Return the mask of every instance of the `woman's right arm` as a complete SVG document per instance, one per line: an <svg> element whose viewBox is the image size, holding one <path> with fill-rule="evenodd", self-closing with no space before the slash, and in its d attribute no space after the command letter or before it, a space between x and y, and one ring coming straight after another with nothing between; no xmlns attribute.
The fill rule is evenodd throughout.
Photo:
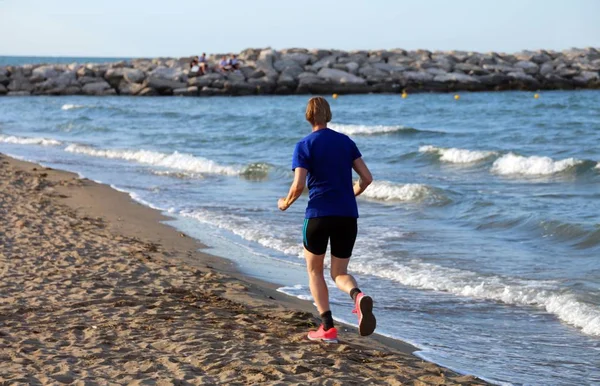
<svg viewBox="0 0 600 386"><path fill-rule="evenodd" d="M353 187L355 196L359 195L372 183L373 179L372 175L367 166L361 157L353 160L353 168L355 172L359 175L359 180L355 183Z"/></svg>

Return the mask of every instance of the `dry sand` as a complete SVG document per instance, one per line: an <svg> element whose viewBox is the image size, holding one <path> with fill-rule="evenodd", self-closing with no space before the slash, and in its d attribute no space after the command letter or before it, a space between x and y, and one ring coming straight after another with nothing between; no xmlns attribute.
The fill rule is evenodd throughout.
<svg viewBox="0 0 600 386"><path fill-rule="evenodd" d="M311 305L276 293L271 286L242 276L225 260L199 252L197 242L158 221L166 219L157 212L133 202L127 195L66 172L52 170L0 155L0 384L161 384L302 384L473 385L485 383L470 376L462 376L413 356L409 345L379 337L359 338L353 328L342 328L340 345L309 342L305 337L307 330L316 323Z"/></svg>

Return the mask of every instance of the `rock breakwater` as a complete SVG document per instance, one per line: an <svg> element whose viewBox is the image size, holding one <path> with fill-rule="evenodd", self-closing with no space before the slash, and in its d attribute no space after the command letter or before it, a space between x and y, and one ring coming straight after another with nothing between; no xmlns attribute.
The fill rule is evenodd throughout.
<svg viewBox="0 0 600 386"><path fill-rule="evenodd" d="M163 95L204 96L217 95L367 93L436 92L517 90L600 89L600 48L575 48L559 52L542 50L508 54L492 52L484 53L458 51L396 50L356 51L286 49L277 51L272 49L246 49L239 54L242 65L238 71L223 73L215 70L202 76L190 72L189 65L190 58L171 58L137 59L112 63L95 63L59 65L38 64L0 67L0 95L128 95L151 96ZM210 69L216 69L219 55L212 55L208 60Z"/></svg>

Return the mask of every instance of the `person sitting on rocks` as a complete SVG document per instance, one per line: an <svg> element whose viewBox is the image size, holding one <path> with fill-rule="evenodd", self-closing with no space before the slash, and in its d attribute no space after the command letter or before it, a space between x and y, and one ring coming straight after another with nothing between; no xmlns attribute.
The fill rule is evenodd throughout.
<svg viewBox="0 0 600 386"><path fill-rule="evenodd" d="M199 60L198 56L194 56L190 62L190 73L192 74L197 73L200 71Z"/></svg>
<svg viewBox="0 0 600 386"><path fill-rule="evenodd" d="M202 53L202 55L198 60L197 58L198 63L197 64L202 75L206 74L208 71L208 65L206 55L206 53Z"/></svg>
<svg viewBox="0 0 600 386"><path fill-rule="evenodd" d="M222 56L222 58L220 62L219 63L219 69L223 72L228 72L232 70L232 67L230 63L226 58L226 56Z"/></svg>
<svg viewBox="0 0 600 386"><path fill-rule="evenodd" d="M236 56L237 55L231 55L231 57L228 62L232 70L238 70L240 66L239 62Z"/></svg>

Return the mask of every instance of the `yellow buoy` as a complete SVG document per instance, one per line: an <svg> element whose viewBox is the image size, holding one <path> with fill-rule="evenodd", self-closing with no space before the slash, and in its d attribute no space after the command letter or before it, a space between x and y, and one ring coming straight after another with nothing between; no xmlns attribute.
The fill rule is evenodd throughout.
<svg viewBox="0 0 600 386"><path fill-rule="evenodd" d="M534 98L537 99L539 98L539 94L537 92L535 95L534 93Z"/></svg>
<svg viewBox="0 0 600 386"><path fill-rule="evenodd" d="M338 94L335 93L332 95L333 99L337 99L338 98Z"/></svg>
<svg viewBox="0 0 600 386"><path fill-rule="evenodd" d="M402 98L404 99L408 97L408 94L405 92L404 91L401 95Z"/></svg>
<svg viewBox="0 0 600 386"><path fill-rule="evenodd" d="M457 100L461 99L460 98L460 95L456 94L455 96L454 94L454 99Z"/></svg>

